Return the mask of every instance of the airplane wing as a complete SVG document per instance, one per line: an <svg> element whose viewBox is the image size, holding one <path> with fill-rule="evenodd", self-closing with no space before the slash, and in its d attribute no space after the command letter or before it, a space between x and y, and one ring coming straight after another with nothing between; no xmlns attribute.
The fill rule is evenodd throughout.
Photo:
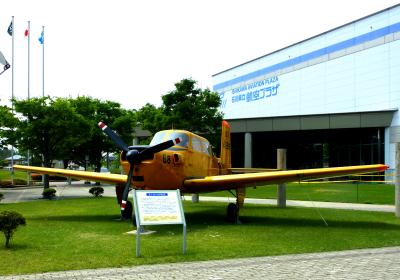
<svg viewBox="0 0 400 280"><path fill-rule="evenodd" d="M58 175L60 176L86 180L91 181L101 182L113 184L125 184L127 180L127 175L99 173L97 172L78 171L65 169L49 168L29 166L18 165L14 165L14 170L19 170L39 173L42 174Z"/></svg>
<svg viewBox="0 0 400 280"><path fill-rule="evenodd" d="M280 169L261 168L260 168L228 168L229 171L233 174L251 173L266 172L276 171L280 171Z"/></svg>
<svg viewBox="0 0 400 280"><path fill-rule="evenodd" d="M253 173L212 176L208 176L200 179L189 179L184 181L184 191L189 192L208 192L213 191L233 189L258 185L278 184L279 183L300 181L309 179L313 179L335 177L361 173L367 173L380 172L386 170L389 166L381 164L374 165L366 165L341 167L323 168L283 171L277 171Z"/></svg>

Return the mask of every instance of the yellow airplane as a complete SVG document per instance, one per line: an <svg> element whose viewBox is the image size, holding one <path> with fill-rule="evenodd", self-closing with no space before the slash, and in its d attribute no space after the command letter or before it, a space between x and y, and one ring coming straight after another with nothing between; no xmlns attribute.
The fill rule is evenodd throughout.
<svg viewBox="0 0 400 280"><path fill-rule="evenodd" d="M351 174L377 172L386 170L389 166L381 164L313 169L282 171L265 171L257 169L249 169L254 173L232 174L231 159L231 149L230 126L227 121L222 121L221 148L220 158L214 157L209 141L204 138L185 130L164 130L155 134L149 146L129 146L113 131L102 122L98 123L100 127L122 151L121 156L121 165L127 175L113 174L28 166L14 165L15 169L38 173L56 175L92 181L110 183L116 185L117 200L121 206L121 215L125 218L132 218L132 204L128 199L130 188L152 190L167 190L180 189L180 193L199 193L226 190L236 190L236 204L232 203L228 205L227 214L228 220L233 222L238 221L239 209L243 204L245 196L245 188L256 185L265 185L319 178L323 178L347 175Z"/></svg>

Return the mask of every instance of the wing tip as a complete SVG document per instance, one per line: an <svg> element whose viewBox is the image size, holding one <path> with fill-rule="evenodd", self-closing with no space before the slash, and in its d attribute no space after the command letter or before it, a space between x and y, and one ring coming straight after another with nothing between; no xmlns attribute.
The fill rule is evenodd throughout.
<svg viewBox="0 0 400 280"><path fill-rule="evenodd" d="M382 164L379 168L378 166L378 171L381 171L379 172L384 171L390 168L390 166L388 165L383 164L383 166Z"/></svg>

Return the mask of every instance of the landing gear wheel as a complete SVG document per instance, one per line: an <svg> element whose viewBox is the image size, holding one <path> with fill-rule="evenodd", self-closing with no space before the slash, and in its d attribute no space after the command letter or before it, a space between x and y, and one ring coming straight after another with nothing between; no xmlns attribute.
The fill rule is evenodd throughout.
<svg viewBox="0 0 400 280"><path fill-rule="evenodd" d="M131 202L129 201L127 201L126 204L124 211L121 212L121 215L123 219L128 220L132 218L133 210L133 206Z"/></svg>
<svg viewBox="0 0 400 280"><path fill-rule="evenodd" d="M229 203L227 207L227 214L226 218L229 223L237 223L238 219L238 215L237 206L235 203Z"/></svg>

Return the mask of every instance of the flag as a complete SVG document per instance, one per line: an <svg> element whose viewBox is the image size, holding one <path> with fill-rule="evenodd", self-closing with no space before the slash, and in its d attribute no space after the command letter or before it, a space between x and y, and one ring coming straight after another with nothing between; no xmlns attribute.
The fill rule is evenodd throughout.
<svg viewBox="0 0 400 280"><path fill-rule="evenodd" d="M8 63L5 58L1 51L0 52L0 64L7 65Z"/></svg>
<svg viewBox="0 0 400 280"><path fill-rule="evenodd" d="M27 37L28 37L29 33L29 31L27 28L24 33L24 36Z"/></svg>
<svg viewBox="0 0 400 280"><path fill-rule="evenodd" d="M11 37L13 34L13 22L12 20L7 30L7 32Z"/></svg>
<svg viewBox="0 0 400 280"><path fill-rule="evenodd" d="M42 30L41 35L38 39L39 40L40 44L44 44L44 30L43 32Z"/></svg>

